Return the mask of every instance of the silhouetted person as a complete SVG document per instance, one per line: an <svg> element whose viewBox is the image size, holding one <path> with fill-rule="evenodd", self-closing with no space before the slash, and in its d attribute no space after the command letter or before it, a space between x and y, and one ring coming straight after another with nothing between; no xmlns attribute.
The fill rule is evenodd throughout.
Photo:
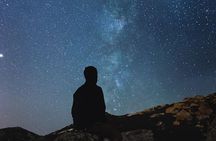
<svg viewBox="0 0 216 141"><path fill-rule="evenodd" d="M107 123L106 124L105 111L106 109L104 99L102 88L97 85L97 70L94 66L89 66L85 68L84 73L84 74L86 81L82 86L78 88L76 92L74 93L73 98L72 115L74 123L75 128L80 129L86 129L91 132L99 135L100 136L107 137L114 141L121 141L122 139L120 132L117 130L111 125Z"/></svg>

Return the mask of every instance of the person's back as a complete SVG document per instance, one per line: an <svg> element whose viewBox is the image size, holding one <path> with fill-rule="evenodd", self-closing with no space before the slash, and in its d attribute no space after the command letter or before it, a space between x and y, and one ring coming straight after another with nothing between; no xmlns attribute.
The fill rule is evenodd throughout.
<svg viewBox="0 0 216 141"><path fill-rule="evenodd" d="M98 122L103 122L105 119L105 107L102 89L99 86L95 85L91 85L87 83L86 83L83 85L75 92L73 97L74 101L72 109L72 113L75 127L79 128L83 128L88 127Z"/></svg>

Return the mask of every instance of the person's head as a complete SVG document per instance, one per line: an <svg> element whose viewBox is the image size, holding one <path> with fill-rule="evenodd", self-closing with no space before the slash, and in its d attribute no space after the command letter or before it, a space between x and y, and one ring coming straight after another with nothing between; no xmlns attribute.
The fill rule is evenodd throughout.
<svg viewBox="0 0 216 141"><path fill-rule="evenodd" d="M86 80L86 82L93 84L96 84L97 82L97 69L96 68L92 66L87 66L89 67L86 67L84 71L84 75Z"/></svg>

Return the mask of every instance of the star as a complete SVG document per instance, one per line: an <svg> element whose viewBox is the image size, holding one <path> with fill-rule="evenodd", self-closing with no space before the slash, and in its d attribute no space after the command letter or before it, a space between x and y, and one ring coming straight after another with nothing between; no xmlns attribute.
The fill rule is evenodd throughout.
<svg viewBox="0 0 216 141"><path fill-rule="evenodd" d="M1 52L0 54L0 58L3 58L4 56Z"/></svg>

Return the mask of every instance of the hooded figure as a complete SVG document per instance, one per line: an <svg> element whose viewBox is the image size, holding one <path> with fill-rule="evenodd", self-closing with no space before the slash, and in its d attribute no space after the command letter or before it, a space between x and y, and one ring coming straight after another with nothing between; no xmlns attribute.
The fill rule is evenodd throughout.
<svg viewBox="0 0 216 141"><path fill-rule="evenodd" d="M89 66L85 68L84 73L84 74L86 81L82 86L77 89L73 96L72 116L75 128L80 129L86 129L90 132L96 134L100 137L106 137L110 139L112 141L122 141L122 137L120 132L119 132L115 126L105 120L105 110L106 110L103 93L102 88L97 85L97 70L94 66Z"/></svg>
<svg viewBox="0 0 216 141"><path fill-rule="evenodd" d="M86 81L82 86L78 88L76 92L74 93L73 98L72 114L74 123L74 126L77 128L85 128L89 127L98 122L104 122L105 120L105 108L106 110L104 99L103 92L101 87L97 86L97 70L95 67L91 66L87 67L86 67L84 71L84 74Z"/></svg>

